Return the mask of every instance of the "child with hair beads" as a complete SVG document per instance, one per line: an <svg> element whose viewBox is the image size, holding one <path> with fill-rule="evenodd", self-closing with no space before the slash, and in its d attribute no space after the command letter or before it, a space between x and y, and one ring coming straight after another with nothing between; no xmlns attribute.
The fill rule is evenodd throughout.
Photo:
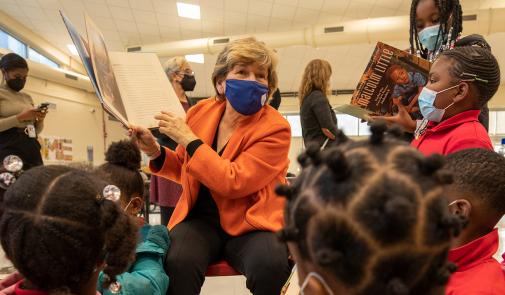
<svg viewBox="0 0 505 295"><path fill-rule="evenodd" d="M99 272L107 274L108 280L104 281L105 288L115 283L116 276L124 271L133 260L137 233L134 221L119 208L109 193L111 186L90 173L64 166L46 166L33 168L22 175L14 184L9 187L4 196L3 212L0 218L0 229L1 243L6 255L25 279L15 285L13 294L20 295L72 294L83 295L95 295Z"/></svg>
<svg viewBox="0 0 505 295"><path fill-rule="evenodd" d="M492 151L480 149L468 149L447 156L447 167L453 174L454 182L447 190L446 195L450 202L449 209L453 214L468 220L468 224L459 237L453 241L453 248L449 253L449 260L457 265L458 269L452 275L446 290L446 294L451 295L474 294L487 294L491 295L505 294L505 276L499 263L493 257L499 247L498 230L495 226L505 213L505 158Z"/></svg>
<svg viewBox="0 0 505 295"><path fill-rule="evenodd" d="M410 19L410 53L417 55L432 62L443 52L458 47L472 45L480 46L491 50L489 45L481 35L472 35L460 38L463 30L463 14L461 5L459 0L412 0L411 4ZM402 125L408 133L413 133L416 128L416 123L405 116L405 114L399 114L402 115L383 118L392 123L396 123ZM488 131L489 121L489 110L486 104L481 110L479 117L479 121ZM397 104L400 112L408 113L407 109Z"/></svg>
<svg viewBox="0 0 505 295"><path fill-rule="evenodd" d="M463 149L478 148L493 150L490 138L485 128L478 120L480 110L495 94L500 84L500 69L497 61L488 48L483 48L479 42L477 46L471 45L460 47L441 53L431 68L428 82L419 95L419 106L424 119L418 122L415 132L415 139L410 144L426 155L437 153L445 155L453 153ZM416 127L416 122L412 120L406 111L402 108L397 116L382 119L408 126Z"/></svg>
<svg viewBox="0 0 505 295"><path fill-rule="evenodd" d="M126 272L117 276L117 283L115 288L104 288L102 283L108 276L102 272L99 277L98 291L107 294L164 295L168 288L169 279L163 268L163 263L170 244L167 227L163 225L150 226L143 219L136 217L140 232L140 241L137 246L136 253L136 259ZM140 172L141 155L138 148L130 141L124 140L111 144L106 153L106 163L99 167L96 173L118 186L121 192L120 206L127 214L133 217L138 216L144 204L144 182Z"/></svg>
<svg viewBox="0 0 505 295"><path fill-rule="evenodd" d="M288 200L285 212L285 227L280 233L281 238L287 242L297 266L301 294L364 294L442 294L453 267L446 259L452 237L460 231L462 224L458 218L450 214L442 187L451 179L440 169L444 162L440 155L425 157L414 149L403 144L399 139L402 135L400 130L393 130L386 134L386 125L374 123L371 128L372 134L368 141L352 141L340 132L337 137L338 146L320 152L318 147L311 146L298 159L303 168L301 175L289 186L282 186L277 189L278 194L286 196Z"/></svg>
<svg viewBox="0 0 505 295"><path fill-rule="evenodd" d="M409 32L410 50L412 54L417 54L423 58L433 61L444 51L454 48L455 44L461 35L463 28L462 8L458 0L412 0L410 15L410 28Z"/></svg>

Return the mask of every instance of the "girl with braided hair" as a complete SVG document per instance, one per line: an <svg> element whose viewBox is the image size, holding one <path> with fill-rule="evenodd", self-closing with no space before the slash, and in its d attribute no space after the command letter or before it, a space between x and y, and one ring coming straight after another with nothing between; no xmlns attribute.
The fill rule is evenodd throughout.
<svg viewBox="0 0 505 295"><path fill-rule="evenodd" d="M340 144L321 152L317 146L311 146L298 159L303 168L301 175L289 186L282 186L277 189L277 194L286 196L288 200L285 211L285 226L279 235L288 245L297 265L301 294L362 294L442 294L453 268L446 260L452 237L458 234L463 224L459 218L449 213L447 201L444 196L443 185L450 182L450 175L442 169L443 159L440 155L426 157L400 140L401 130L392 130L386 133L386 125L374 123L371 128L372 134L368 141L350 141L340 131L337 140Z"/></svg>
<svg viewBox="0 0 505 295"><path fill-rule="evenodd" d="M488 49L477 46L462 46L442 53L431 68L428 82L420 94L419 101L420 108L424 118L417 127L412 145L425 154L439 153L445 155L461 150L471 148L480 148L494 150L486 129L478 120L481 108L494 96L500 85L500 70L497 60Z"/></svg>
<svg viewBox="0 0 505 295"><path fill-rule="evenodd" d="M467 43L463 46L441 53L431 67L428 82L419 95L419 106L424 119L416 122L412 120L404 108L394 117L382 118L390 122L398 123L403 126L409 126L415 133L415 138L411 144L426 155L437 153L445 155L461 150L471 148L481 148L493 150L490 138L484 126L479 123L479 115L481 110L495 94L500 84L500 69L497 61L487 46L482 46L482 42L472 42L468 39ZM473 37L476 41L479 38Z"/></svg>
<svg viewBox="0 0 505 295"><path fill-rule="evenodd" d="M426 59L433 62L440 53L446 50L453 49L457 40L459 39L463 29L462 22L462 8L458 0L412 0L410 15L410 50L412 54L417 54Z"/></svg>
<svg viewBox="0 0 505 295"><path fill-rule="evenodd" d="M491 48L482 36L478 35L471 35L461 38L461 34L463 29L462 20L462 8L458 0L412 0L410 15L410 52L428 60L432 62L444 51L451 50L456 47L469 46L479 46L491 50ZM398 103L399 115L388 117L381 117L389 122L402 125L408 133L413 133L416 127L416 122L407 118L404 113L408 111L403 105ZM479 121L488 131L489 121L489 110L486 103L481 109L479 116Z"/></svg>
<svg viewBox="0 0 505 295"><path fill-rule="evenodd" d="M461 46L476 45L492 50L489 45L481 35L472 35L461 38L461 34L463 29L462 16L462 7L458 0L413 0L411 5L410 20L410 51L420 56L433 62L441 52ZM481 110L479 120L488 131L489 121L489 110L486 104Z"/></svg>
<svg viewBox="0 0 505 295"><path fill-rule="evenodd" d="M109 185L90 173L65 166L47 166L34 168L24 173L13 185L8 188L4 196L4 210L0 220L0 228L1 244L7 256L25 279L17 284L14 292L18 295L41 295L64 294L95 295L99 272L103 271L109 279L104 281L105 287L115 283L116 275L122 274L134 258L135 246L137 238L137 228L133 219L126 215L116 203L110 200L108 191Z"/></svg>

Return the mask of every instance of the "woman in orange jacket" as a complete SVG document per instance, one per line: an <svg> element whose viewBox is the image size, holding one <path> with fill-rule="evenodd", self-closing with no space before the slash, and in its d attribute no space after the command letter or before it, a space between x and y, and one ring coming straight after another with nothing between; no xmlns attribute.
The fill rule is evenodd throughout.
<svg viewBox="0 0 505 295"><path fill-rule="evenodd" d="M147 129L132 126L131 133L141 149L151 158L150 167L155 174L180 182L184 191L168 224L172 243L165 266L170 279L169 294L199 294L209 264L225 258L230 265L247 277L247 286L253 294L278 294L290 272L286 246L278 241L274 233L282 228L284 201L275 195L274 186L284 183L289 162L288 155L291 134L288 122L275 110L266 103L269 96L277 89L276 60L275 53L253 38L248 38L234 41L227 45L218 57L212 77L217 96L200 102L189 110L186 121L166 112L157 115L160 131L176 141L179 145L174 152L160 147Z"/></svg>

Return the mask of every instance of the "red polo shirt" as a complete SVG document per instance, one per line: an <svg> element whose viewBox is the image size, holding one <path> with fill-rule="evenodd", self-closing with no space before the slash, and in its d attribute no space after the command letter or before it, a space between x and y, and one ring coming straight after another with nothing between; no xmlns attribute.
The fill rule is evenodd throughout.
<svg viewBox="0 0 505 295"><path fill-rule="evenodd" d="M501 267L502 265L502 269L503 271L505 276L505 252L502 256L503 261L502 259L502 264Z"/></svg>
<svg viewBox="0 0 505 295"><path fill-rule="evenodd" d="M446 295L474 295L478 294L495 295L501 295L505 294L505 275L501 268L500 263L493 258L498 248L498 232L496 228L490 233L463 246L450 250L448 260L456 264L458 267L457 271L453 273L446 288Z"/></svg>
<svg viewBox="0 0 505 295"><path fill-rule="evenodd" d="M48 295L49 293L42 291L34 290L30 290L22 289L21 286L24 281L21 281L17 283L15 287L15 295Z"/></svg>
<svg viewBox="0 0 505 295"><path fill-rule="evenodd" d="M456 115L439 123L429 122L427 129L423 135L412 141L411 145L427 156L436 153L446 155L465 149L478 148L494 150L489 136L485 128L478 120L480 110L469 110Z"/></svg>

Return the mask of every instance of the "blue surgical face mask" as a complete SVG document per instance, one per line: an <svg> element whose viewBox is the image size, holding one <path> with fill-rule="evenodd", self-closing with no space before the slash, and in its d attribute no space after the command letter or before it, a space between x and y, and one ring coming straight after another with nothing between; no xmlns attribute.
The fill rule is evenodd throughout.
<svg viewBox="0 0 505 295"><path fill-rule="evenodd" d="M425 49L426 48L430 51L435 51L437 48L442 42L442 36L439 36L440 26L441 25L434 25L424 29L420 32L418 33L419 41L422 45ZM439 40L437 41L437 36Z"/></svg>
<svg viewBox="0 0 505 295"><path fill-rule="evenodd" d="M251 115L257 113L262 107L266 103L268 91L268 87L255 81L230 79L226 81L226 86L225 95L233 108L239 113L243 115Z"/></svg>
<svg viewBox="0 0 505 295"><path fill-rule="evenodd" d="M453 86L438 92L437 92L426 87L423 88L419 96L419 105L420 111L424 118L425 119L437 123L441 121L445 113L445 111L455 103L454 101L444 109L439 109L434 106L434 103L438 94L439 94L459 86L460 84Z"/></svg>

